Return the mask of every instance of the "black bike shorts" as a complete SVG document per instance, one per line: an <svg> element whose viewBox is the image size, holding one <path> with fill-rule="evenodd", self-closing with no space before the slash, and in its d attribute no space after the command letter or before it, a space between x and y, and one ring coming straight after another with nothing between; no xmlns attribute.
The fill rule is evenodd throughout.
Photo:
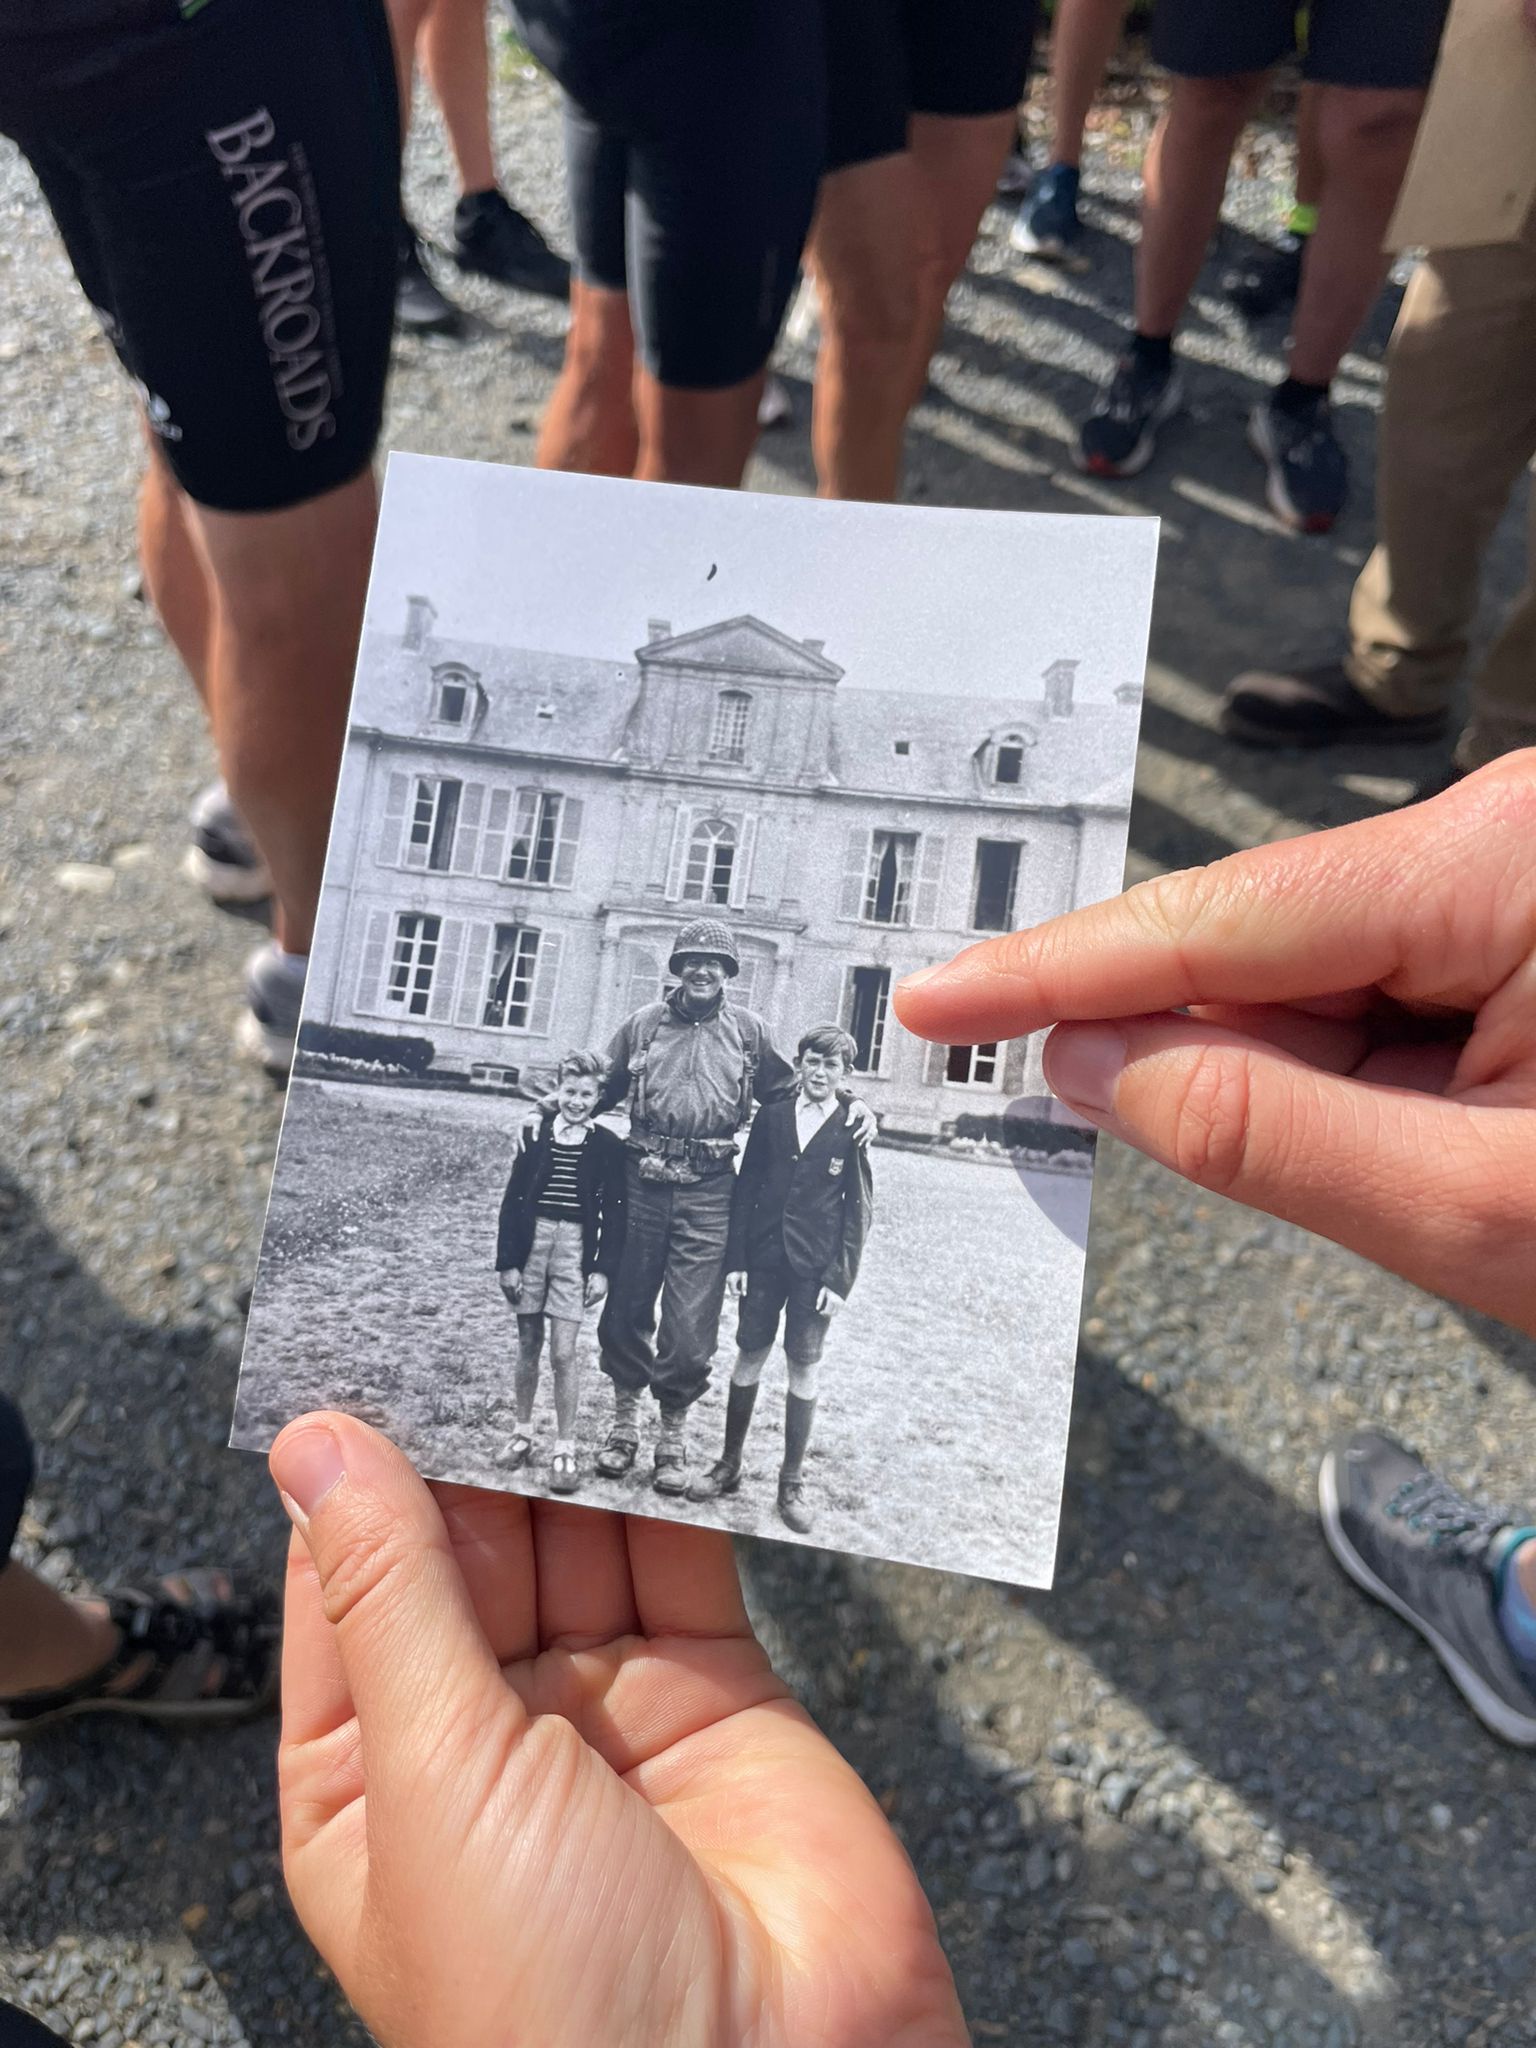
<svg viewBox="0 0 1536 2048"><path fill-rule="evenodd" d="M968 117L1014 112L1023 96L1035 34L1037 0L825 0L828 65L828 117L826 170L838 170L905 150L911 114Z"/></svg>
<svg viewBox="0 0 1536 2048"><path fill-rule="evenodd" d="M528 45L565 88L567 157L578 278L590 285L628 292L639 358L662 385L717 390L754 377L766 364L795 280L822 169L825 82L820 0L669 0L614 9L609 0L519 0L517 14Z"/></svg>
<svg viewBox="0 0 1536 2048"><path fill-rule="evenodd" d="M151 0L92 29L49 27L46 8L23 1L16 15L0 6L0 126L31 161L78 278L142 400L147 420L178 483L198 503L231 513L283 509L347 482L369 464L381 424L395 294L400 136L395 73L383 0L210 0L185 20L175 0Z"/></svg>
<svg viewBox="0 0 1536 2048"><path fill-rule="evenodd" d="M1303 67L1306 78L1321 83L1373 89L1417 89L1427 87L1434 67L1449 0L1312 0L1307 13ZM1298 47L1296 0L1155 0L1150 43L1155 60L1173 73L1196 78L1217 78L1268 70Z"/></svg>
<svg viewBox="0 0 1536 2048"><path fill-rule="evenodd" d="M26 1426L20 1411L6 1395L0 1393L0 1566L2 1570L14 1545L34 1476L33 1452Z"/></svg>

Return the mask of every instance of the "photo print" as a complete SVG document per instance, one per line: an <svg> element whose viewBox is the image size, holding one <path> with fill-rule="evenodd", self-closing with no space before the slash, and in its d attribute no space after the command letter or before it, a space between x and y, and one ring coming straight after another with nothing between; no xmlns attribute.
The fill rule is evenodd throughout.
<svg viewBox="0 0 1536 2048"><path fill-rule="evenodd" d="M427 1475L1044 1586L1053 1570L1091 1187L1093 1137L1044 1087L1038 1040L933 1048L901 1030L890 997L902 977L987 935L1034 924L1121 887L1155 557L1155 521L853 505L653 486L398 454L391 458L321 909L239 1387L232 1442L259 1451L299 1412L339 1407L387 1431Z"/></svg>

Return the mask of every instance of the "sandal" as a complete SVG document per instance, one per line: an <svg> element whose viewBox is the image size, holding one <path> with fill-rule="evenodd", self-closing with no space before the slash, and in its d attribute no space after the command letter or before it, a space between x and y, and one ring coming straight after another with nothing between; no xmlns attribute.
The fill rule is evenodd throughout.
<svg viewBox="0 0 1536 2048"><path fill-rule="evenodd" d="M153 1590L118 1589L103 1596L122 1640L105 1664L72 1685L0 1700L0 1740L18 1739L54 1722L94 1712L117 1712L162 1721L229 1721L256 1715L274 1702L278 1688L281 1627L278 1605L269 1595L241 1595L224 1572L202 1567L163 1578Z"/></svg>
<svg viewBox="0 0 1536 2048"><path fill-rule="evenodd" d="M533 1442L529 1435L519 1430L512 1435L504 1447L497 1455L496 1462L499 1468L509 1471L516 1471L526 1464L533 1450Z"/></svg>
<svg viewBox="0 0 1536 2048"><path fill-rule="evenodd" d="M635 1463L639 1447L638 1434L632 1430L617 1426L611 1429L603 1447L596 1457L594 1470L602 1476L609 1478L625 1477Z"/></svg>
<svg viewBox="0 0 1536 2048"><path fill-rule="evenodd" d="M580 1469L576 1458L573 1454L565 1452L555 1452L549 1460L548 1485L551 1492L564 1495L576 1492L580 1482Z"/></svg>

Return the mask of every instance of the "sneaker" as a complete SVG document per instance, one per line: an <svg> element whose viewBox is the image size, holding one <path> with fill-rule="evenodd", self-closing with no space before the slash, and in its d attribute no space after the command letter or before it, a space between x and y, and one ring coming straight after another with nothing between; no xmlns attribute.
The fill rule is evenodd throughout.
<svg viewBox="0 0 1536 2048"><path fill-rule="evenodd" d="M438 289L425 268L420 239L409 223L402 218L399 233L395 323L402 331L420 335L457 335L463 330L463 316L459 309Z"/></svg>
<svg viewBox="0 0 1536 2048"><path fill-rule="evenodd" d="M778 376L771 373L766 376L757 411L757 419L760 430L771 430L787 424L792 420L794 408L788 388Z"/></svg>
<svg viewBox="0 0 1536 2048"><path fill-rule="evenodd" d="M1275 244L1261 247L1248 258L1229 267L1221 278L1221 291L1232 307L1252 320L1291 309L1298 295L1307 237L1287 233Z"/></svg>
<svg viewBox="0 0 1536 2048"><path fill-rule="evenodd" d="M1057 163L1042 172L1019 209L1009 236L1011 246L1021 253L1060 260L1081 240L1082 228L1077 209L1080 175L1077 167Z"/></svg>
<svg viewBox="0 0 1536 2048"><path fill-rule="evenodd" d="M271 877L229 795L222 779L203 789L188 814L193 836L182 863L184 874L218 904L246 904L266 900L272 893Z"/></svg>
<svg viewBox="0 0 1536 2048"><path fill-rule="evenodd" d="M238 1036L242 1048L276 1077L285 1077L291 1068L301 1013L307 959L283 952L274 941L268 941L248 958L245 974L246 1012L241 1020Z"/></svg>
<svg viewBox="0 0 1536 2048"><path fill-rule="evenodd" d="M694 1502L705 1502L736 1493L740 1488L741 1472L739 1463L721 1458L687 1488L687 1498Z"/></svg>
<svg viewBox="0 0 1536 2048"><path fill-rule="evenodd" d="M1158 429L1184 407L1183 381L1175 364L1163 369L1151 369L1132 353L1122 358L1111 381L1090 418L1082 426L1076 466L1088 474L1114 479L1132 477L1144 469L1155 451Z"/></svg>
<svg viewBox="0 0 1536 2048"><path fill-rule="evenodd" d="M1343 507L1348 487L1348 461L1332 427L1330 406L1324 397L1302 410L1280 409L1270 398L1256 406L1250 418L1248 442L1267 467L1266 499L1275 515L1294 530L1310 534L1329 532Z"/></svg>
<svg viewBox="0 0 1536 2048"><path fill-rule="evenodd" d="M805 1535L814 1527L814 1515L805 1500L804 1480L797 1476L791 1476L781 1471L778 1484L777 1505L779 1516L794 1533Z"/></svg>
<svg viewBox="0 0 1536 2048"><path fill-rule="evenodd" d="M1230 683L1220 704L1220 727L1227 736L1252 745L1275 747L1315 747L1350 743L1431 744L1444 734L1447 720L1444 711L1406 717L1389 715L1376 707L1356 687L1341 661L1309 668L1243 672Z"/></svg>
<svg viewBox="0 0 1536 2048"><path fill-rule="evenodd" d="M1018 200L1026 195L1030 187L1033 175L1022 135L1020 135L1005 161L998 178L995 190L997 198Z"/></svg>
<svg viewBox="0 0 1536 2048"><path fill-rule="evenodd" d="M549 245L537 227L509 201L497 187L488 190L464 195L456 205L450 254L461 269L488 277L500 283L562 301L570 299L570 264Z"/></svg>
<svg viewBox="0 0 1536 2048"><path fill-rule="evenodd" d="M1318 1477L1322 1533L1341 1566L1359 1586L1393 1610L1424 1637L1478 1718L1494 1733L1512 1744L1536 1747L1536 1697L1515 1666L1497 1621L1491 1561L1500 1533L1516 1525L1511 1518L1467 1500L1386 1434L1369 1429L1340 1440L1324 1456Z"/></svg>

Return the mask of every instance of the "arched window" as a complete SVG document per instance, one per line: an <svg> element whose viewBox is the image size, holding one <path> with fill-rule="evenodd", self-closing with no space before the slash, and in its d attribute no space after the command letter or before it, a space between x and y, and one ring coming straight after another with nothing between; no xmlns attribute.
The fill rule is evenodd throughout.
<svg viewBox="0 0 1536 2048"><path fill-rule="evenodd" d="M689 844L682 891L682 900L728 905L731 899L731 888L737 853L737 834L734 826L722 819L705 819L695 825Z"/></svg>
<svg viewBox="0 0 1536 2048"><path fill-rule="evenodd" d="M996 784L1017 785L1022 781L1022 770L1026 742L1020 734L1006 734L999 737L995 745L993 779Z"/></svg>
<svg viewBox="0 0 1536 2048"><path fill-rule="evenodd" d="M465 724L469 720L475 679L471 672L457 665L442 665L433 671L434 695L432 716L436 722L456 726Z"/></svg>
<svg viewBox="0 0 1536 2048"><path fill-rule="evenodd" d="M739 763L745 760L745 744L751 705L750 693L734 689L721 690L717 698L709 752L712 760Z"/></svg>

